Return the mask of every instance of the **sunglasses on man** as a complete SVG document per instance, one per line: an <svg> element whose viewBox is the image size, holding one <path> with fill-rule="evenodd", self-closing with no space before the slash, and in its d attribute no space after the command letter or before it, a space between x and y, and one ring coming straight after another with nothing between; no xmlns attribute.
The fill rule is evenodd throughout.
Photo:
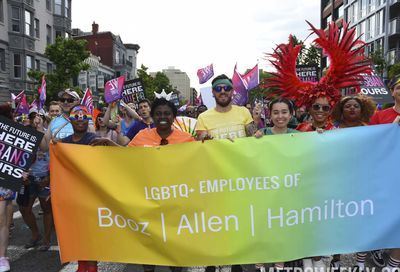
<svg viewBox="0 0 400 272"><path fill-rule="evenodd" d="M68 102L68 103L72 103L75 102L75 99L69 98L60 98L59 101L63 103Z"/></svg>
<svg viewBox="0 0 400 272"><path fill-rule="evenodd" d="M322 109L323 112L328 112L332 109L331 108L329 105L313 104L312 107L313 110L316 111L320 111Z"/></svg>
<svg viewBox="0 0 400 272"><path fill-rule="evenodd" d="M223 86L219 85L215 87L214 88L214 92L215 90L218 94L219 93L223 90L226 92L230 92L233 89L232 86L227 85Z"/></svg>

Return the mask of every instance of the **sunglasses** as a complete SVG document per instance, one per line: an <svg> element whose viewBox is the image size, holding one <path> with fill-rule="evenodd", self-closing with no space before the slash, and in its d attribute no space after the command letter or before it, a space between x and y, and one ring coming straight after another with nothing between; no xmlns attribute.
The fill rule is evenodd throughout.
<svg viewBox="0 0 400 272"><path fill-rule="evenodd" d="M331 109L332 108L328 105L314 104L313 103L312 108L314 111L318 111L322 109L322 111L327 112L329 112Z"/></svg>
<svg viewBox="0 0 400 272"><path fill-rule="evenodd" d="M168 145L168 143L169 143L167 139L161 139L160 144L161 145Z"/></svg>
<svg viewBox="0 0 400 272"><path fill-rule="evenodd" d="M87 121L85 120L90 120L91 118L90 116L86 115L79 115L78 114L70 116L70 120L76 120L74 121L80 120Z"/></svg>
<svg viewBox="0 0 400 272"><path fill-rule="evenodd" d="M225 92L229 92L233 89L232 86L227 85L223 86L217 85L219 86L214 87L214 90L218 93L220 93L223 89Z"/></svg>
<svg viewBox="0 0 400 272"><path fill-rule="evenodd" d="M60 98L59 101L63 103L68 102L68 103L72 103L76 101L75 100L71 98Z"/></svg>

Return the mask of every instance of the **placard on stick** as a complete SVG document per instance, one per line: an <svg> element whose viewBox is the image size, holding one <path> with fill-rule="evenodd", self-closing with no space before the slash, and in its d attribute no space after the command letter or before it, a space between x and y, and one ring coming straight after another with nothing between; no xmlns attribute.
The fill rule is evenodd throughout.
<svg viewBox="0 0 400 272"><path fill-rule="evenodd" d="M8 188L15 191L19 190L22 184L22 174L24 171L28 171L35 158L37 149L44 135L30 127L23 126L4 117L0 116L0 187Z"/></svg>

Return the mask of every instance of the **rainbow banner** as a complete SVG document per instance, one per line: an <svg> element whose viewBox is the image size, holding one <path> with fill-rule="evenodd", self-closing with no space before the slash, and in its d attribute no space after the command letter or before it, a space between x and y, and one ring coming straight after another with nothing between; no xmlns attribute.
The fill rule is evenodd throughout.
<svg viewBox="0 0 400 272"><path fill-rule="evenodd" d="M366 251L374 249L400 247L400 186L398 170L400 162L400 127L395 124L328 131L322 134L307 133L239 139L234 142L219 140L165 146L158 148L134 148L98 147L58 144L51 147L51 184L53 208L62 261L89 260L181 266L268 263L291 260L305 257Z"/></svg>

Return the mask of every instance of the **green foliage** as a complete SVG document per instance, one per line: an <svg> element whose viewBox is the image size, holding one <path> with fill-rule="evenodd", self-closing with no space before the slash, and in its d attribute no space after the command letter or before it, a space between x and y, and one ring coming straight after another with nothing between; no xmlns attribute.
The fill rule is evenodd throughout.
<svg viewBox="0 0 400 272"><path fill-rule="evenodd" d="M263 85L268 78L271 77L271 74L265 71L260 70L260 85L256 88L252 89L249 93L249 102L254 103L255 99L261 99L267 96L269 96L272 91L272 89L270 88L264 88Z"/></svg>
<svg viewBox="0 0 400 272"><path fill-rule="evenodd" d="M167 94L173 91L172 85L171 87L168 77L165 74L161 72L157 72L154 78L147 73L148 67L141 65L141 67L137 72L138 76L141 80L143 84L143 86L145 90L145 97L151 101L155 98L154 92L160 93L163 88Z"/></svg>
<svg viewBox="0 0 400 272"><path fill-rule="evenodd" d="M58 36L55 43L47 46L45 54L54 65L54 70L45 75L46 79L47 101L56 100L58 92L71 87L73 78L77 77L80 71L89 69L91 67L83 61L91 55L86 49L87 42L83 40L66 39ZM41 78L44 73L43 72L31 70L28 75L35 80L39 87L41 83Z"/></svg>
<svg viewBox="0 0 400 272"><path fill-rule="evenodd" d="M298 39L295 35L292 35L293 42L294 46L299 45L301 45L301 49L298 56L296 61L296 65L298 65L302 64L303 57L304 53L304 49L306 49L306 46L305 46L303 41Z"/></svg>
<svg viewBox="0 0 400 272"><path fill-rule="evenodd" d="M389 68L388 75L390 79L397 75L400 75L400 63L396 63L392 65Z"/></svg>
<svg viewBox="0 0 400 272"><path fill-rule="evenodd" d="M320 65L321 56L321 52L318 48L313 45L310 45L306 50L306 51L301 62L302 65L315 65L319 67Z"/></svg>
<svg viewBox="0 0 400 272"><path fill-rule="evenodd" d="M298 56L296 61L296 65L317 65L319 68L321 56L321 53L319 49L313 45L311 45L307 48L303 41L298 39L295 35L292 36L294 45L301 45L301 49Z"/></svg>
<svg viewBox="0 0 400 272"><path fill-rule="evenodd" d="M372 62L377 73L381 76L383 76L383 74L387 66L386 60L385 60L383 51L381 47L377 47L375 51L371 52L370 53L368 57Z"/></svg>

